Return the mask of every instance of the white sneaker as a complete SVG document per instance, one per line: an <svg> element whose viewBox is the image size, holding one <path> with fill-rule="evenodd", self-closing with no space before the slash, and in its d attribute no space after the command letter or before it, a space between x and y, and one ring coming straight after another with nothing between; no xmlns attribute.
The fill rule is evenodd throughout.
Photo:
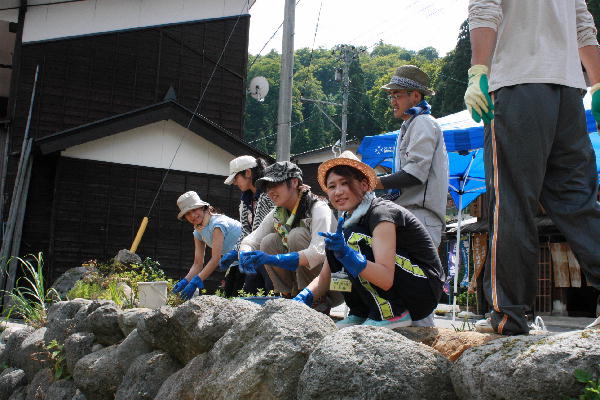
<svg viewBox="0 0 600 400"><path fill-rule="evenodd" d="M480 333L495 333L491 323L491 318L486 318L476 322L474 325L475 327L475 331L479 332Z"/></svg>
<svg viewBox="0 0 600 400"><path fill-rule="evenodd" d="M598 316L592 323L586 326L586 329L590 329L592 328L596 329L600 329L600 316Z"/></svg>

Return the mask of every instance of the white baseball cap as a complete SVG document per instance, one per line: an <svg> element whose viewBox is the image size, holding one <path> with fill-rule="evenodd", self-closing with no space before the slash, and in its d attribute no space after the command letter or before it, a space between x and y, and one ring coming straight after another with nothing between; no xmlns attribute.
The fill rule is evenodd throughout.
<svg viewBox="0 0 600 400"><path fill-rule="evenodd" d="M237 173L249 169L256 167L258 164L255 158L249 155L245 155L234 159L229 164L230 174L224 182L225 184L229 185L233 184L233 181Z"/></svg>

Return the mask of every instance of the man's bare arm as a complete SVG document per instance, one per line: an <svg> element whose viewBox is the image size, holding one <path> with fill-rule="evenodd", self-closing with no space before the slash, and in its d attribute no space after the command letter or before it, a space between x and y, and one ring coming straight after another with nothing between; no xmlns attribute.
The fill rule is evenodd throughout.
<svg viewBox="0 0 600 400"><path fill-rule="evenodd" d="M497 37L497 33L494 29L481 27L483 28L476 28L470 31L470 39L472 52L471 65L484 65L489 67L491 63L491 59L496 42Z"/></svg>

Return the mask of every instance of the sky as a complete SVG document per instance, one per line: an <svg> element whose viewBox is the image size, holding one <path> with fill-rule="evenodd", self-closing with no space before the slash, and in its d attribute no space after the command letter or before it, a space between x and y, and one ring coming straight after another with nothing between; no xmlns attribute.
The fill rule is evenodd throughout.
<svg viewBox="0 0 600 400"><path fill-rule="evenodd" d="M294 48L314 48L322 47L329 49L338 44L349 44L357 46L366 46L370 51L378 41L412 50L418 50L430 46L436 48L442 57L455 47L461 23L466 19L468 0L369 0L297 0L295 19L295 29ZM282 29L268 42L283 20L285 0L256 0L250 11L251 16L249 46L250 54L255 55L259 52L263 55L274 49L280 52L282 41ZM268 41L267 47L261 50Z"/></svg>

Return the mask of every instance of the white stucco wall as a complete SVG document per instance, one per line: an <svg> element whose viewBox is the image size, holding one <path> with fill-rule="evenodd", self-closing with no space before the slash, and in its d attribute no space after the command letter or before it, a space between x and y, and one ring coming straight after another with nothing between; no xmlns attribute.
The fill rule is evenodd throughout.
<svg viewBox="0 0 600 400"><path fill-rule="evenodd" d="M177 170L220 175L225 176L229 174L229 163L235 156L174 122L170 120L158 122L69 148L60 153L64 156L74 158L159 168L168 168L168 167L183 136L183 140L171 169Z"/></svg>
<svg viewBox="0 0 600 400"><path fill-rule="evenodd" d="M244 14L248 14L248 2L251 7L255 0L99 0L88 0L78 2L29 7L26 16L23 38L23 42L28 42L107 32L151 26L225 17Z"/></svg>

